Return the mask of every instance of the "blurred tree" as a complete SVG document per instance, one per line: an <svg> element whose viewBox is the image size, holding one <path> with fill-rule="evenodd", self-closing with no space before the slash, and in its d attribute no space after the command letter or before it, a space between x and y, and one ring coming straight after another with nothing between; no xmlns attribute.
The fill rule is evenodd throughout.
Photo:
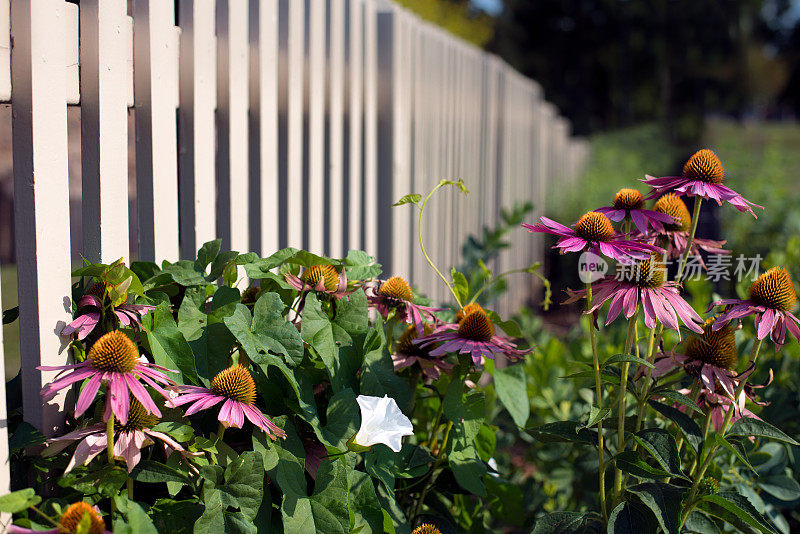
<svg viewBox="0 0 800 534"><path fill-rule="evenodd" d="M468 0L396 0L396 2L414 12L422 18L432 22L444 28L454 34L480 47L486 46L493 38L494 19L483 11L473 8Z"/></svg>
<svg viewBox="0 0 800 534"><path fill-rule="evenodd" d="M565 111L579 134L628 125L656 118L664 121L672 138L680 142L694 143L700 137L704 117L710 113L724 113L740 116L751 110L756 93L771 99L780 92L785 79L782 63L766 55L763 40L763 6L766 0L710 1L682 0L505 0L490 47L518 69L541 83L548 98Z"/></svg>

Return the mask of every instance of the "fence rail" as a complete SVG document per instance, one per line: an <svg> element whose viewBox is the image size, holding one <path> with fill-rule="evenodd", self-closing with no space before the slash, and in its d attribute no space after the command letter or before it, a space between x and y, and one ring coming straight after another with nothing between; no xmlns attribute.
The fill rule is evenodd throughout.
<svg viewBox="0 0 800 534"><path fill-rule="evenodd" d="M390 208L392 202L408 192L426 192L441 178L462 178L472 192L467 198L448 192L432 200L424 238L435 259L445 265L458 263L462 240L497 221L500 209L528 199L542 209L548 188L567 186L581 168L587 153L585 142L570 138L569 125L543 98L541 88L497 59L384 0L147 0L134 0L129 14L127 0L81 0L80 6L60 0L0 0L0 101L11 101L15 214L24 410L26 419L49 436L59 429L63 395L43 406L38 390L53 374L35 370L38 365L63 365L69 356L58 333L70 316L70 240L81 240L85 257L109 262L121 257L155 260L191 257L201 243L219 236L230 249L269 253L282 246L295 246L338 257L355 247L376 255L387 273L405 276L436 300L447 297L414 245L415 216L410 207ZM67 105L81 105L82 237L70 236ZM498 269L525 265L542 257L541 238L520 239L496 261ZM7 424L0 424L0 493L8 490ZM529 291L513 291L499 305L507 311L524 303ZM129 187L128 160L130 145L135 152L135 188ZM128 212L129 190L135 189L138 209ZM136 243L130 243L129 220L136 220Z"/></svg>

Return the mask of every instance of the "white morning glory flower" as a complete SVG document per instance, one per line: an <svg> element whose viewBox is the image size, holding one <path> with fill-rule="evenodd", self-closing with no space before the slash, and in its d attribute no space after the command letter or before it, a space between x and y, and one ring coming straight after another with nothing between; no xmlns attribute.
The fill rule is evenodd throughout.
<svg viewBox="0 0 800 534"><path fill-rule="evenodd" d="M355 444L364 447L370 447L379 443L385 444L395 452L400 452L402 445L402 436L413 435L413 427L411 421L402 413L394 399L387 396L382 397L359 395L356 399L359 405L361 413L361 426L353 440Z"/></svg>

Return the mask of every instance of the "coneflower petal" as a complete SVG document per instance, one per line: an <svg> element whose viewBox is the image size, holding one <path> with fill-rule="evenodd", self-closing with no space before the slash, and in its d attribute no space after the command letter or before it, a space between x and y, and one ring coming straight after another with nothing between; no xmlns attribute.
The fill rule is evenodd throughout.
<svg viewBox="0 0 800 534"><path fill-rule="evenodd" d="M97 372L86 384L80 394L77 401L75 411L75 417L80 417L91 405L95 398L99 390L101 383L101 375Z"/></svg>

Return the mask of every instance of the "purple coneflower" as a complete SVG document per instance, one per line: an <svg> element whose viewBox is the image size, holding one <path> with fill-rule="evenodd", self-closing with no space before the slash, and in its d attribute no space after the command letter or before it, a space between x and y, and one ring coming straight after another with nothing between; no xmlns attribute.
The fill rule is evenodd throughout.
<svg viewBox="0 0 800 534"><path fill-rule="evenodd" d="M385 320L391 311L395 309L397 318L415 326L418 332L422 332L425 321L436 321L433 312L442 310L437 308L422 306L413 303L414 295L410 286L402 277L394 276L374 287L368 288L367 295L369 303L376 308Z"/></svg>
<svg viewBox="0 0 800 534"><path fill-rule="evenodd" d="M693 336L686 340L683 354L672 352L655 359L655 367L650 375L654 378L658 378L677 368L683 368L689 375L698 377L707 388L714 391L718 385L733 400L737 382L752 373L753 366L744 373L737 375L735 371L738 361L738 353L735 341L735 335L733 327L729 324L719 329L714 329L717 318L713 317L704 322L702 333L698 336Z"/></svg>
<svg viewBox="0 0 800 534"><path fill-rule="evenodd" d="M8 526L7 534L74 534L78 532L78 528L83 521L84 517L89 516L88 530L81 531L87 534L113 534L106 529L106 525L98 509L83 501L79 501L72 504L66 508L56 524L56 528L48 530L35 530L16 526L12 524Z"/></svg>
<svg viewBox="0 0 800 534"><path fill-rule="evenodd" d="M347 294L347 279L344 269L339 273L334 265L327 264L308 266L299 277L290 273L285 273L284 278L290 285L303 294L313 291L321 295L326 295L338 300Z"/></svg>
<svg viewBox="0 0 800 534"><path fill-rule="evenodd" d="M406 329L397 342L395 352L392 356L395 372L403 369L418 365L423 375L434 380L440 378L442 372L447 373L452 372L453 364L445 360L443 355L437 356L431 356L430 349L413 344L420 335L412 324ZM433 330L430 325L424 323L422 337L433 334Z"/></svg>
<svg viewBox="0 0 800 534"><path fill-rule="evenodd" d="M285 432L271 421L254 405L256 398L256 388L255 383L248 369L241 365L235 365L223 370L215 376L211 383L210 389L187 385L179 387L183 394L166 403L173 407L189 403L194 403L184 412L187 416L223 403L218 415L218 419L222 427L242 428L246 418L263 431L273 440L277 437L286 438Z"/></svg>
<svg viewBox="0 0 800 534"><path fill-rule="evenodd" d="M139 400L148 412L160 417L161 413L145 388L139 381L140 379L168 399L170 395L160 387L159 383L169 387L176 384L160 371L177 372L148 362L144 357L140 358L138 348L128 336L119 330L104 334L92 345L84 362L61 366L41 366L36 369L48 371L70 371L64 376L56 379L43 388L41 394L44 401L48 401L54 397L56 392L82 380L89 379L80 394L76 404L75 417L82 415L93 402L102 383L107 383L107 400L104 416L107 421L113 414L123 425L127 422L129 407L129 393Z"/></svg>
<svg viewBox="0 0 800 534"><path fill-rule="evenodd" d="M70 335L77 332L79 341L85 339L95 328L99 322L105 296L105 284L97 282L89 287L86 293L79 300L77 304L77 317L62 330L61 335ZM150 305L122 304L112 309L122 327L135 325L141 327L140 317L155 307Z"/></svg>
<svg viewBox="0 0 800 534"><path fill-rule="evenodd" d="M626 217L631 220L640 233L644 234L648 234L648 225L657 231L663 231L663 223L672 223L673 219L668 215L657 211L645 209L645 202L641 192L636 189L624 188L617 192L614 199L613 206L600 208L594 211L607 215L610 220L617 222L623 221Z"/></svg>
<svg viewBox="0 0 800 534"><path fill-rule="evenodd" d="M562 237L554 247L561 249L561 253L582 251L588 249L596 254L602 254L615 260L626 261L632 259L646 259L653 252L664 253L663 249L644 242L627 239L626 235L615 232L610 220L605 214L597 212L588 212L581 217L572 228L565 226L546 217L541 217L542 224L531 225L523 224L522 226L531 232L541 232L553 234Z"/></svg>
<svg viewBox="0 0 800 534"><path fill-rule="evenodd" d="M679 319L690 329L699 333L703 331L701 325L702 319L680 295L674 282L666 281L664 265L654 256L644 260L636 260L632 266L621 266L616 276L608 276L592 285L593 293L593 304L587 313L593 312L603 305L606 301L610 301L606 324L610 324L622 312L628 320L635 314L639 303L641 301L645 325L649 328L654 328L658 320L666 327L680 332ZM568 291L570 296L564 303L574 302L586 296L586 290Z"/></svg>
<svg viewBox="0 0 800 534"><path fill-rule="evenodd" d="M115 434L113 445L115 457L125 461L129 474L140 461L142 448L153 445L157 439L163 446L166 457L175 451L186 453L185 449L168 435L151 429L158 423L158 418L150 414L136 398L131 398L128 419L125 424L115 423ZM51 456L58 453L76 441L80 441L65 471L69 472L77 465L86 465L99 454L107 449L106 424L96 424L69 433L63 436L48 440L48 446L42 455Z"/></svg>
<svg viewBox="0 0 800 534"><path fill-rule="evenodd" d="M434 357L456 352L464 354L470 354L475 365L482 365L485 357L493 359L497 356L504 356L509 359L516 359L532 351L532 349L517 349L515 345L505 338L495 334L495 327L486 312L475 302L462 308L456 316L456 323L442 325L431 334L414 340L413 343L421 348L428 347L435 343L442 343L440 346L430 351L429 355Z"/></svg>
<svg viewBox="0 0 800 534"><path fill-rule="evenodd" d="M716 200L720 206L724 200L741 212L748 211L755 217L752 207L764 208L749 201L723 184L725 173L721 162L715 153L708 149L702 149L693 154L684 166L681 176L665 177L658 178L647 175L642 181L654 189L646 198L654 198L660 194L667 192L672 192Z"/></svg>
<svg viewBox="0 0 800 534"><path fill-rule="evenodd" d="M689 239L689 234L691 226L691 216L685 203L679 197L672 193L667 193L659 198L654 205L654 211L670 216L675 220L671 223L665 224L663 230L655 232L652 236L656 239L661 239L661 244L665 244L669 259L681 258L685 253ZM706 267L700 255L700 250L713 254L728 255L731 251L721 248L727 241L721 241L699 238L695 236L692 242L690 254L699 258L700 264Z"/></svg>
<svg viewBox="0 0 800 534"><path fill-rule="evenodd" d="M760 275L758 279L749 287L749 300L725 299L711 303L709 310L715 306L724 306L728 307L719 317L713 328L717 329L721 328L730 321L740 319L754 314L758 340L762 340L769 334L777 351L784 343L787 329L796 339L800 339L800 320L790 312L797 302L797 296L793 284L787 271L782 267L774 267Z"/></svg>

